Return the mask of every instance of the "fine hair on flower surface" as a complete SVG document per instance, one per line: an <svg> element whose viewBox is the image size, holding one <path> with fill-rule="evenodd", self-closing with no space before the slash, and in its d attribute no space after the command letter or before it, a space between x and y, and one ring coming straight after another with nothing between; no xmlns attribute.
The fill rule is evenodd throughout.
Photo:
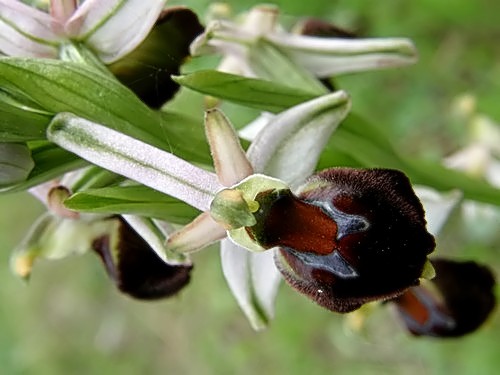
<svg viewBox="0 0 500 375"><path fill-rule="evenodd" d="M450 366L450 347L437 342L453 339L453 370L494 373L494 344L498 331L496 309L500 211L500 143L495 64L484 64L485 49L493 56L498 50L491 41L495 8L469 5L460 0L452 7L437 4L377 4L377 8L319 0L273 4L178 2L163 0L0 0L0 188L2 237L12 273L30 284L19 291L11 274L2 279L6 360L4 373L73 373L77 365L80 372L215 373L297 373L374 372L434 373ZM38 217L25 222L19 218L34 197Z"/></svg>

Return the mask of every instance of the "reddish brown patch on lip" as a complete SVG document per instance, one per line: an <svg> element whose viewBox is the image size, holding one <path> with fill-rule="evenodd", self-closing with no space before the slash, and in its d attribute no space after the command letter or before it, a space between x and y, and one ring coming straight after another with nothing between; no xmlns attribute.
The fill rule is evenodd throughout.
<svg viewBox="0 0 500 375"><path fill-rule="evenodd" d="M247 229L251 236L257 239L260 245L266 248L271 248L276 246L289 247L300 252L309 252L321 255L330 254L337 246L336 238L337 232L337 226L334 220L322 211L319 207L300 200L288 191L282 191L261 199L259 212L255 214L261 218L256 226Z"/></svg>

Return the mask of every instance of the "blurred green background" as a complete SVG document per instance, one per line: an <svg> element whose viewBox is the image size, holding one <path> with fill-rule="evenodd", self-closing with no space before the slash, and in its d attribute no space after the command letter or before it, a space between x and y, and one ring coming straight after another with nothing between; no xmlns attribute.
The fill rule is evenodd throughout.
<svg viewBox="0 0 500 375"><path fill-rule="evenodd" d="M140 303L120 295L114 288L94 254L53 262L39 262L27 286L10 273L8 264L11 251L43 208L27 194L0 196L0 283L0 373L6 374L244 374L496 374L500 368L500 348L496 342L500 334L500 321L496 313L479 332L462 339L445 341L408 337L390 309L380 309L370 317L362 333L356 333L347 327L345 317L325 311L282 284L278 298L276 317L269 329L262 333L254 333L240 312L223 279L216 248L195 255L195 268L191 285L175 298L156 303ZM466 144L468 133L464 123L453 116L451 109L457 96L467 93L476 96L479 111L499 121L500 65L500 28L498 24L500 2L483 0L359 1L312 0L304 1L283 0L275 4L281 4L284 24L289 24L302 15L319 16L348 29L359 30L363 36L405 36L413 39L420 53L420 62L413 67L345 76L338 80L340 86L352 94L354 111L386 125L393 140L409 154L438 159ZM489 263L498 273L500 269L498 231L500 223L493 223L491 238L450 236L439 240L440 252L462 258L471 258ZM189 5L202 15L210 1L193 0L168 3ZM257 1L230 1L237 11L246 9ZM235 122L244 121L244 112L230 114Z"/></svg>

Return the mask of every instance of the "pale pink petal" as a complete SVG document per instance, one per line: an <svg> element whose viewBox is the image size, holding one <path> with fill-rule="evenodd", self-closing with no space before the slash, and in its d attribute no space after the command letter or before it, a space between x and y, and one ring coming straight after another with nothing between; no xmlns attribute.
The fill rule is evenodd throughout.
<svg viewBox="0 0 500 375"><path fill-rule="evenodd" d="M205 128L208 141L209 142L216 173L222 185L227 186L232 186L253 173L253 169L242 148L238 137L228 119L218 109L213 109L206 112L205 117Z"/></svg>
<svg viewBox="0 0 500 375"><path fill-rule="evenodd" d="M53 31L51 27L52 18L48 14L15 0L0 0L0 51L6 55L20 57L48 57L53 58L57 57L58 52L59 38Z"/></svg>
<svg viewBox="0 0 500 375"><path fill-rule="evenodd" d="M167 249L174 252L183 253L188 253L196 251L208 246L209 245L226 237L226 231L216 222L215 222L207 211L197 217L195 220L170 236L167 243Z"/></svg>
<svg viewBox="0 0 500 375"><path fill-rule="evenodd" d="M52 27L55 32L63 34L64 30L64 26L67 21L73 14L77 8L77 0L50 0L50 14L52 17Z"/></svg>
<svg viewBox="0 0 500 375"><path fill-rule="evenodd" d="M78 40L84 41L95 50L102 61L109 64L119 59L130 52L142 42L148 34L158 18L167 0L86 0L82 5L68 21L66 25L66 33Z"/></svg>

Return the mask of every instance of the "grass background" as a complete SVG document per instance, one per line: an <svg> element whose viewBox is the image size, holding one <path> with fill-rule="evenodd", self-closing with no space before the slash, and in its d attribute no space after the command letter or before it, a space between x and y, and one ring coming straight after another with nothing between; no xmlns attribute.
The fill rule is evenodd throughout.
<svg viewBox="0 0 500 375"><path fill-rule="evenodd" d="M174 299L152 303L136 302L116 292L94 254L53 262L39 262L29 284L25 285L11 274L8 267L10 253L32 222L44 209L27 194L0 196L0 371L4 374L201 374L407 374L495 374L500 367L500 348L497 343L500 332L498 313L477 333L459 340L413 339L405 333L389 309L376 310L361 335L347 328L344 317L319 308L284 285L280 289L275 320L267 332L254 333L240 312L223 279L216 248L195 255L195 267L192 284ZM483 0L428 0L405 2L395 0L371 1L284 0L276 3L282 5L283 23L290 23L301 15L319 16L347 28L360 30L365 36L405 36L414 39L420 54L420 63L408 68L352 75L339 79L340 86L350 92L353 98L353 110L384 124L397 144L408 153L438 159L467 143L467 128L452 116L451 108L457 96L466 93L476 95L479 110L500 121L499 91L500 79L500 30L498 26L499 2ZM475 232L473 228L463 228L439 242L440 251L457 257L481 260L500 271L498 230L500 223L493 223L488 238L481 236L459 237L458 233ZM169 2L188 5L203 14L209 1ZM255 1L231 1L236 10L244 10ZM230 114L235 122L245 122L245 112Z"/></svg>

